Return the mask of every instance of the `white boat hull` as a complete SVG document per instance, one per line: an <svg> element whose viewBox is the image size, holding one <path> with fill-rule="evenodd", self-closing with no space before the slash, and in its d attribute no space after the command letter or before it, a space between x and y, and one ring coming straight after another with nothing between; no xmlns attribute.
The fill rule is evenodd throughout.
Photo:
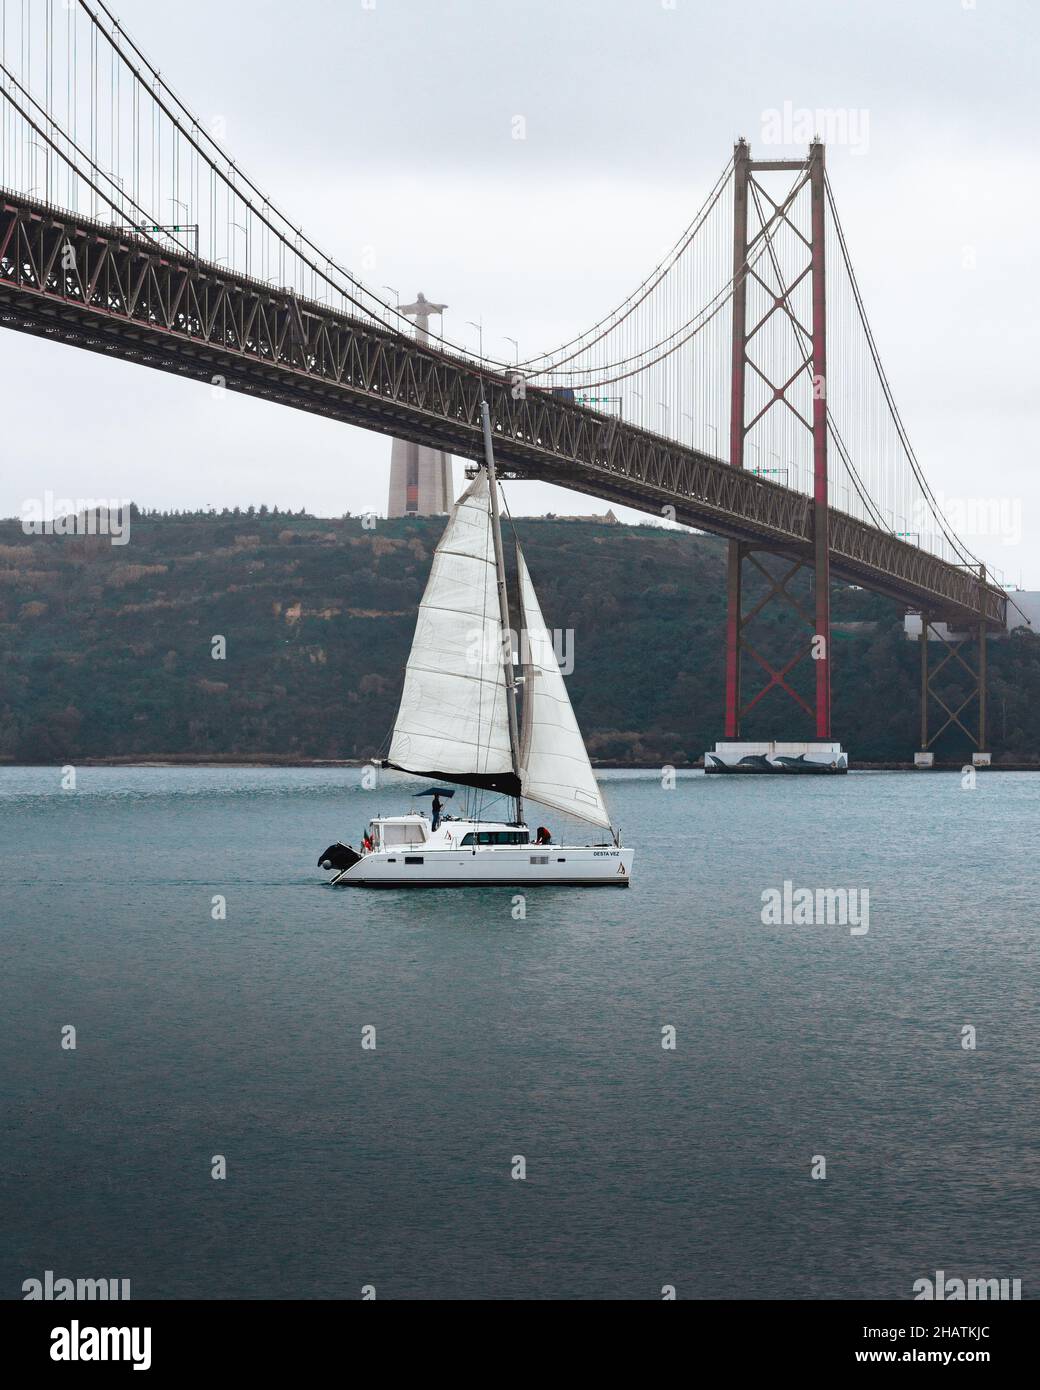
<svg viewBox="0 0 1040 1390"><path fill-rule="evenodd" d="M634 850L610 846L552 846L531 845L480 847L473 849L416 847L405 852L399 849L369 852L331 880L333 886L386 887L390 888L486 886L523 887L540 885L629 887Z"/></svg>

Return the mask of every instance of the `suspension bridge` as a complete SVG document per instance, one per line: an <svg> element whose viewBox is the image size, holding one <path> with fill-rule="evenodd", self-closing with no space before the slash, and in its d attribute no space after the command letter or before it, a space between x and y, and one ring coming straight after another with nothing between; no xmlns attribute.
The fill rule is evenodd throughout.
<svg viewBox="0 0 1040 1390"><path fill-rule="evenodd" d="M482 453L479 402L488 399L500 465L508 476L546 480L728 538L725 738L739 741L743 717L774 689L798 705L820 745L831 745L831 577L863 586L922 614L922 747L958 726L981 753L986 749L985 635L1006 630L1008 596L949 526L908 438L867 317L819 142L801 159L759 159L743 140L669 253L632 292L583 333L536 356L501 362L431 332L418 342L406 317L317 244L230 157L101 0L0 0L0 326L128 361L480 460ZM805 630L788 661L779 665L752 641L752 623L768 601L788 604ZM928 668L928 632L943 623L956 633L948 655L972 678L968 697L951 709ZM792 581L803 569L813 577L810 603L794 593ZM936 700L948 718L929 734L926 711ZM791 675L804 660L814 667L809 690ZM767 591L748 608L748 573ZM761 684L747 699L752 663Z"/></svg>

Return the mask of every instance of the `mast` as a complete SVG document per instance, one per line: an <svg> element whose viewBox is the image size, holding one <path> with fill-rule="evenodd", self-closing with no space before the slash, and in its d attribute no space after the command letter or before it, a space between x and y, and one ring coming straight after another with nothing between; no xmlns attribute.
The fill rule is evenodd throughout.
<svg viewBox="0 0 1040 1390"><path fill-rule="evenodd" d="M514 774L520 784L521 774L515 675L512 658L511 633L497 486L489 410L486 400L482 399L480 405L486 467L488 478L502 635L502 659L504 668L510 747ZM523 796L519 792L516 799L518 823L523 820Z"/></svg>

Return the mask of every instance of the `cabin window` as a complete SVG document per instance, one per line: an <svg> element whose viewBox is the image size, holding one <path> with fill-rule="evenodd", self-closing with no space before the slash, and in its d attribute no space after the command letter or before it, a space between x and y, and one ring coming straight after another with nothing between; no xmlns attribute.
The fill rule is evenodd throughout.
<svg viewBox="0 0 1040 1390"><path fill-rule="evenodd" d="M405 865L420 865L424 863L424 856L405 855Z"/></svg>
<svg viewBox="0 0 1040 1390"><path fill-rule="evenodd" d="M395 848L423 844L425 839L423 827L415 822L410 824L385 824L381 827L382 835L382 844L384 848Z"/></svg>
<svg viewBox="0 0 1040 1390"><path fill-rule="evenodd" d="M533 865L547 865L549 862L549 856L530 856L530 863Z"/></svg>
<svg viewBox="0 0 1040 1390"><path fill-rule="evenodd" d="M498 831L494 832L468 832L460 842L462 846L483 845L525 845L529 843L529 831Z"/></svg>

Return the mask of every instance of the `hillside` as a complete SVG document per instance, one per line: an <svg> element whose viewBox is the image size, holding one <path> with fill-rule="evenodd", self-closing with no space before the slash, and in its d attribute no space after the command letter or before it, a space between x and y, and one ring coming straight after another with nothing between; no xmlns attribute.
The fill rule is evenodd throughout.
<svg viewBox="0 0 1040 1390"><path fill-rule="evenodd" d="M364 758L380 754L394 716L417 607L443 519L381 520L369 531L358 518L326 519L249 509L238 514L134 514L129 544L115 547L105 538L26 537L17 519L0 522L0 759L47 763L89 757L246 755L306 758ZM692 762L722 733L725 543L713 538L662 529L543 519L517 519L516 526L550 626L573 630L574 666L568 685L593 758L606 762L659 764ZM856 760L907 759L917 745L917 647L903 638L898 607L859 590L837 587L834 598L834 724ZM1024 633L990 646L991 744L996 758L1030 762L1040 754L1040 638ZM773 690L748 719L744 733L797 737L810 731L794 704ZM759 651L792 651L794 614L773 603L752 630ZM968 745L951 737L939 753L959 758ZM226 638L226 660L212 659L212 638ZM760 683L756 664L748 660L748 696ZM794 678L805 683L812 664L804 660Z"/></svg>

